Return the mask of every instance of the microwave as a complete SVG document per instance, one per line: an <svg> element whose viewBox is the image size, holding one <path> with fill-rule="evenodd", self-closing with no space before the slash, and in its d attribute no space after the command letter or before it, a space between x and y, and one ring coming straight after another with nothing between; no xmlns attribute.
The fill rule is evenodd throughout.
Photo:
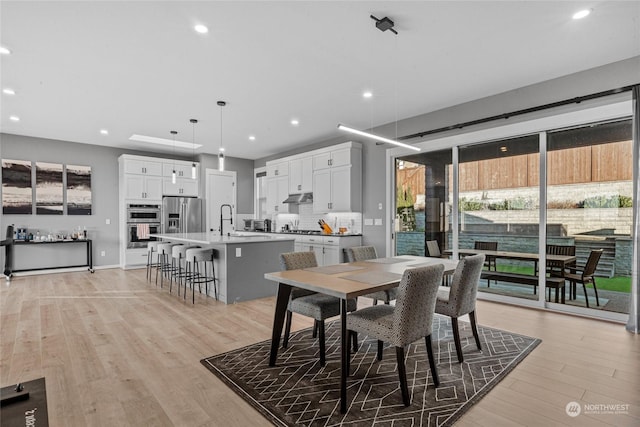
<svg viewBox="0 0 640 427"><path fill-rule="evenodd" d="M127 207L127 223L157 223L161 222L161 210L159 205L128 204Z"/></svg>

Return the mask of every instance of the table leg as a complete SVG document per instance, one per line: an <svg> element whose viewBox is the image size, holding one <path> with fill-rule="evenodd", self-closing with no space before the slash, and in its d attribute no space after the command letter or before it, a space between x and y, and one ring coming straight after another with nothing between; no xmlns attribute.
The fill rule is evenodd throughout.
<svg viewBox="0 0 640 427"><path fill-rule="evenodd" d="M292 287L283 283L279 283L274 318L272 334L272 339L269 362L269 366L275 366L280 339L289 299Z"/></svg>
<svg viewBox="0 0 640 427"><path fill-rule="evenodd" d="M347 311L347 299L341 299L341 357L341 377L340 410L343 414L347 412L347 383L348 369L349 345L346 321Z"/></svg>

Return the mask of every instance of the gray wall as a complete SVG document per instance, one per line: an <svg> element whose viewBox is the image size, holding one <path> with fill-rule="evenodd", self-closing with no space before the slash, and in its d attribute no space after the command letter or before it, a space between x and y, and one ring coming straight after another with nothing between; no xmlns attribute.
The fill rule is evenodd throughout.
<svg viewBox="0 0 640 427"><path fill-rule="evenodd" d="M236 214L253 214L254 210L254 160L249 160L225 156L225 170L230 171L236 171L237 189L237 197ZM204 178L206 169L218 169L218 160L217 156L207 154L199 155L199 160L201 167L202 175ZM200 183L200 194L205 195L206 182L203 178Z"/></svg>
<svg viewBox="0 0 640 427"><path fill-rule="evenodd" d="M640 83L640 55L629 59L503 93L398 121L398 135L407 135L427 130L434 129L514 111L626 86ZM307 145L302 144L299 148L272 156L256 160L256 167L263 166L268 160L348 141L358 141L363 143L363 218L383 218L390 198L385 194L385 152L391 145L376 145L372 140L346 135L343 137ZM485 124L431 136L421 141L518 122L552 114L548 111ZM385 241L387 228L378 226L363 226L363 245L375 245L379 254L386 254ZM374 129L373 131L382 135L395 135L395 122ZM383 203L383 210L378 210L378 203ZM568 106L561 110L572 110L574 106ZM554 110L553 114L557 114L559 110ZM408 141L412 143L420 141Z"/></svg>
<svg viewBox="0 0 640 427"><path fill-rule="evenodd" d="M87 228L89 237L93 239L94 265L119 265L118 158L121 154L131 154L163 158L167 158L167 154L118 149L100 146L63 141L6 134L0 134L0 158L92 166L92 216L60 215L0 215L0 233L4 236L7 225L12 224L23 227L51 232L71 232L78 226ZM240 212L253 212L253 161L227 157L227 170L237 169L238 183L238 203ZM217 167L217 159L213 156L204 156L199 160L207 167ZM4 265L4 251L0 251L0 262ZM191 161L190 157L176 157L182 160ZM101 258L100 251L105 251L106 255ZM111 222L108 226L105 222L108 218Z"/></svg>

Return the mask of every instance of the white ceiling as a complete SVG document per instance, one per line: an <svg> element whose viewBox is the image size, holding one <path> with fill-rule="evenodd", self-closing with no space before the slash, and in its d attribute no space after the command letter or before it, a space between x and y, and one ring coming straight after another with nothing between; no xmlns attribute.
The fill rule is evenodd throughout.
<svg viewBox="0 0 640 427"><path fill-rule="evenodd" d="M640 55L640 1L569 1L380 2L376 1L253 2L183 1L61 2L1 1L0 6L0 43L13 52L2 56L1 85L16 90L16 96L1 95L1 132L159 152L156 146L127 140L133 133L170 138L169 130L177 130L179 140L192 141L191 117L200 121L195 130L195 142L205 145L196 152L217 153L220 142L220 109L215 102L225 100L222 141L228 156L255 159L341 135L337 123L364 129ZM377 30L370 14L394 19L399 36ZM594 12L582 21L571 20L573 12L590 7ZM201 36L192 29L197 22L207 25L210 33ZM372 90L374 97L366 101L362 96L364 89ZM289 125L292 118L300 119L299 127ZM16 123L9 120L11 114L22 118ZM99 129L108 129L109 136L101 136Z"/></svg>

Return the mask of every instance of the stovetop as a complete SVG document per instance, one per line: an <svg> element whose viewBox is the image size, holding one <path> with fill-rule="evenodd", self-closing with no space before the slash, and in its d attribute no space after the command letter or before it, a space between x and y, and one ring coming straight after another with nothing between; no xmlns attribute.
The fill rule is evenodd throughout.
<svg viewBox="0 0 640 427"><path fill-rule="evenodd" d="M320 235L322 232L319 230L284 230L286 231L282 231L279 233L292 234L313 235Z"/></svg>

